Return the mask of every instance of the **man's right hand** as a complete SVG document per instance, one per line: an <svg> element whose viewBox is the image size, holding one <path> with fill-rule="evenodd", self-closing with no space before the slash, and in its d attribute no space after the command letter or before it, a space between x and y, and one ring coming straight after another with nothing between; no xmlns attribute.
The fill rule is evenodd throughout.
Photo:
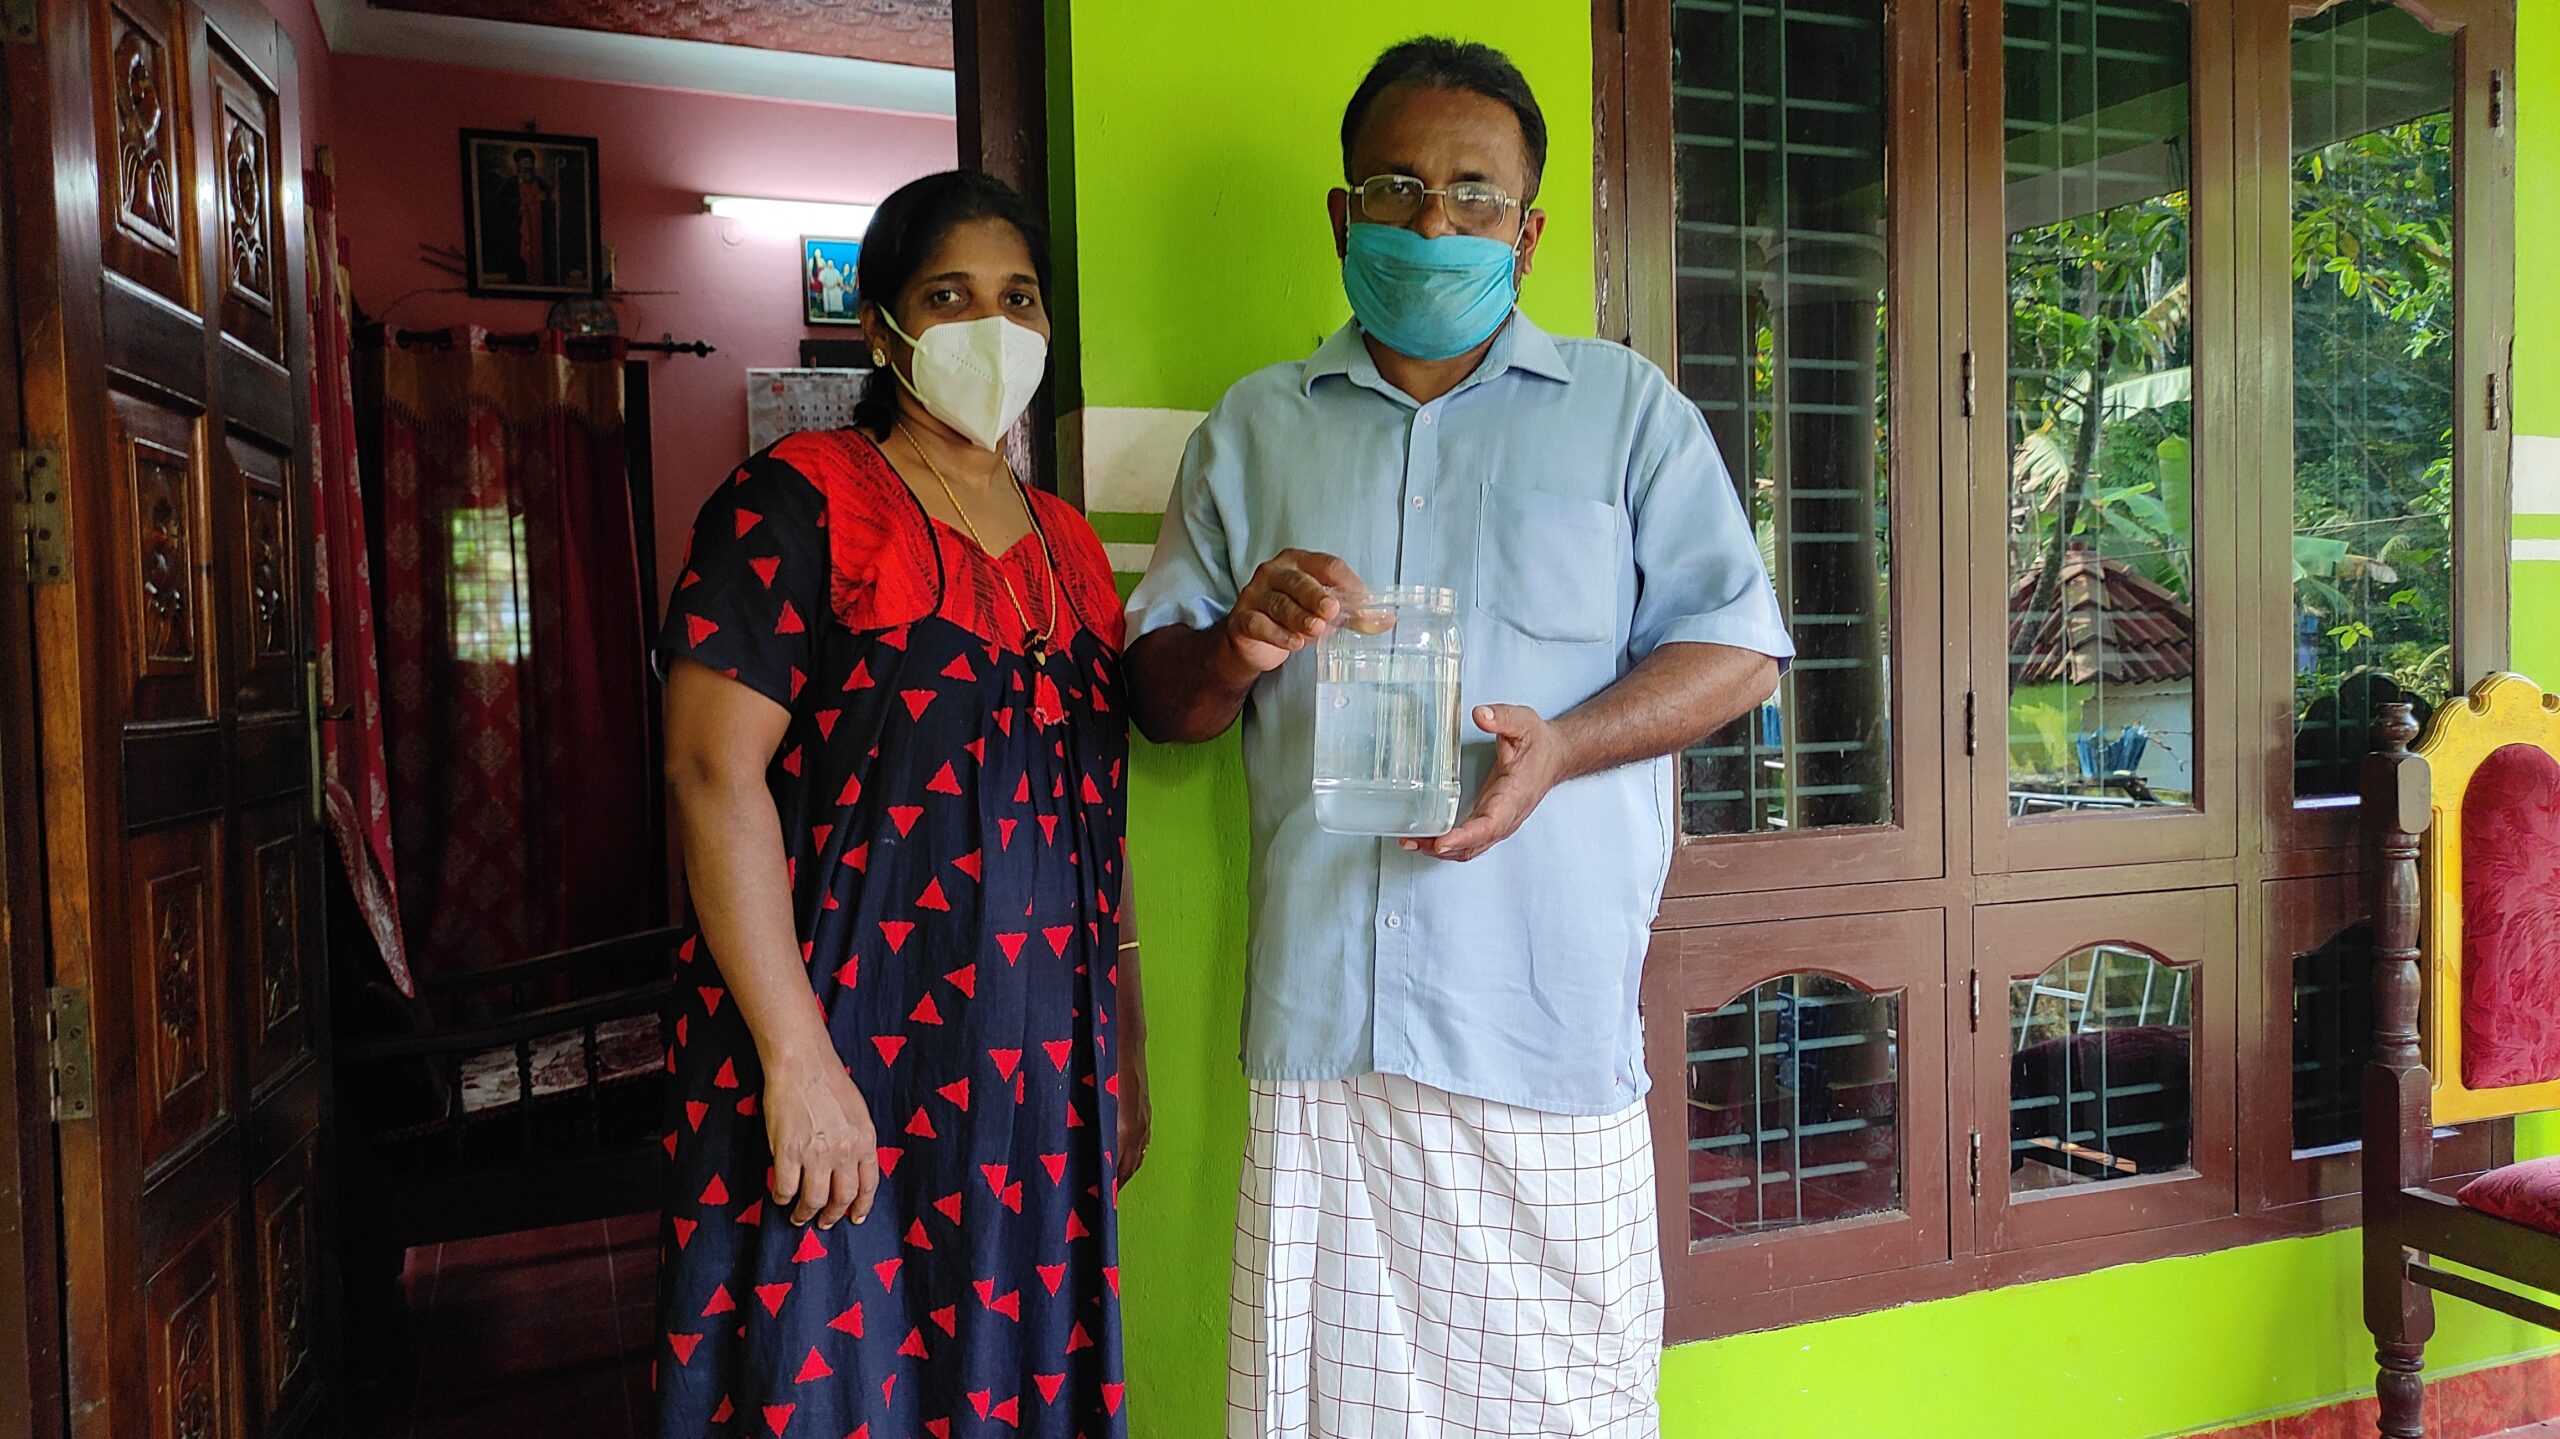
<svg viewBox="0 0 2560 1439"><path fill-rule="evenodd" d="M1220 628L1229 652L1242 666L1257 674L1279 668L1290 656L1321 637L1340 614L1344 597L1365 594L1365 587L1345 562L1330 554L1290 548L1259 566Z"/></svg>

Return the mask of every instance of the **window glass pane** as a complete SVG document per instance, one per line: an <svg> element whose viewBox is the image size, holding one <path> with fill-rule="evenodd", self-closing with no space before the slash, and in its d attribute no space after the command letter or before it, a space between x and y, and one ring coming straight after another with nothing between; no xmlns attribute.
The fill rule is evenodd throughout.
<svg viewBox="0 0 2560 1439"><path fill-rule="evenodd" d="M2302 798L2354 795L2376 707L2392 700L2414 700L2422 719L2451 689L2455 252L2450 101L2455 81L2455 43L2390 5L2350 0L2291 26L2295 672L2295 793Z"/></svg>
<svg viewBox="0 0 2560 1439"><path fill-rule="evenodd" d="M1869 993L1828 975L1796 974L1767 981L1719 1009L1686 1015L1691 1242L1846 1219L1902 1207L1897 1121L1899 995Z"/></svg>
<svg viewBox="0 0 2560 1439"><path fill-rule="evenodd" d="M454 657L463 663L516 664L524 659L529 638L525 589L526 568L523 518L503 507L457 508L450 516L450 592L449 637Z"/></svg>
<svg viewBox="0 0 2560 1439"><path fill-rule="evenodd" d="M2010 337L2005 393L2010 462L2006 540L2010 690L2008 771L2012 814L2193 805L2196 728L2189 178L2192 162L2190 22L2187 8L2170 0L2011 0L2004 8L2005 186Z"/></svg>
<svg viewBox="0 0 2560 1439"><path fill-rule="evenodd" d="M2167 965L2140 949L2101 944L2069 954L2036 978L2011 981L2008 1016L2012 1031L2010 1191L2031 1192L2179 1170L2191 1161L2190 967Z"/></svg>
<svg viewBox="0 0 2560 1439"><path fill-rule="evenodd" d="M1800 654L1776 697L1687 753L1682 760L1683 831L1697 836L1891 823L1887 648L1889 576L1886 327L1886 31L1882 0L1674 0L1674 118L1678 195L1678 383L1702 411L1751 517Z"/></svg>
<svg viewBox="0 0 2560 1439"><path fill-rule="evenodd" d="M2293 1058L2292 1145L2296 1152L2328 1148L2361 1139L2361 1084L2372 1041L2370 924L2360 921L2314 949L2293 957L2292 1054Z"/></svg>

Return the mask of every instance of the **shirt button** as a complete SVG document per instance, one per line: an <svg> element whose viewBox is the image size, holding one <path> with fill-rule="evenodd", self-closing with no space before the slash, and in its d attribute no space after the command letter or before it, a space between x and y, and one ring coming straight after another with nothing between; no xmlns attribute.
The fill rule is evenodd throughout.
<svg viewBox="0 0 2560 1439"><path fill-rule="evenodd" d="M1433 413L1426 411L1421 414L1419 418L1419 423L1425 426L1429 426L1434 423L1435 417Z"/></svg>
<svg viewBox="0 0 2560 1439"><path fill-rule="evenodd" d="M1391 913L1386 919L1385 923L1389 929L1400 929L1402 921L1400 914Z"/></svg>
<svg viewBox="0 0 2560 1439"><path fill-rule="evenodd" d="M1419 511L1425 508L1427 503L1425 497L1417 495L1411 500L1411 507L1415 510Z"/></svg>

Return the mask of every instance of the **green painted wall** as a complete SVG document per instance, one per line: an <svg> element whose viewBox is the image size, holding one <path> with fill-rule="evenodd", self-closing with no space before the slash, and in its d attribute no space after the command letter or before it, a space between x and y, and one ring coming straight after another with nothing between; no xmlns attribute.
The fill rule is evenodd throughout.
<svg viewBox="0 0 2560 1439"><path fill-rule="evenodd" d="M1084 404L1206 409L1238 375L1308 350L1345 317L1322 197L1340 178L1335 135L1342 103L1369 59L1390 41L1437 28L1508 48L1536 85L1555 135L1542 202L1553 216L1526 304L1542 325L1591 333L1589 7L1578 0L1301 0L1297 5L1201 5L1170 0L1052 0L1060 116L1073 130L1052 174L1073 199L1075 235L1063 254L1082 320L1075 361ZM1665 1433L1673 1439L1968 1435L1968 1439L2150 1439L2314 1404L2370 1386L2370 1360L2353 1290L2355 1237L2348 1233L2147 1264L1673 1350L1665 1360ZM1243 1093L1234 1062L1244 934L1243 791L1233 742L1177 752L1142 746L1134 768L1135 855L1145 931L1156 1137L1147 1171L1125 1196L1124 1273L1134 1432L1144 1439L1203 1439L1223 1432L1227 1267ZM2560 298L2529 284L2520 303L2516 414L2529 431L2560 435ZM2550 1338L2451 1302L2430 1360L2440 1369L2490 1362ZM2560 564L2518 567L2518 664L2560 676L2560 626L2521 623L2532 612L2560 615ZM2560 0L2526 0L2520 116L2532 117L2541 84L2560 91ZM2526 126L2520 214L2560 213L2560 126ZM1117 520L1112 539L1151 538L1144 521ZM2527 1140L2560 1149L2560 1125Z"/></svg>

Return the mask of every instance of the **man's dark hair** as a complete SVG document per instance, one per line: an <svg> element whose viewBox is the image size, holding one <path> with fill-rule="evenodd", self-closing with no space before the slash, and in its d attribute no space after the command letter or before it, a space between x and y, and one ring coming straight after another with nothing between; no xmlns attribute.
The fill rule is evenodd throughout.
<svg viewBox="0 0 2560 1439"><path fill-rule="evenodd" d="M1352 95L1344 114L1340 136L1346 179L1361 178L1348 176L1354 143L1377 99L1391 88L1407 85L1457 90L1477 94L1510 107L1519 123L1534 188L1541 181L1548 147L1548 133L1543 114L1524 76L1506 54L1488 45L1425 35L1396 44L1380 55Z"/></svg>

